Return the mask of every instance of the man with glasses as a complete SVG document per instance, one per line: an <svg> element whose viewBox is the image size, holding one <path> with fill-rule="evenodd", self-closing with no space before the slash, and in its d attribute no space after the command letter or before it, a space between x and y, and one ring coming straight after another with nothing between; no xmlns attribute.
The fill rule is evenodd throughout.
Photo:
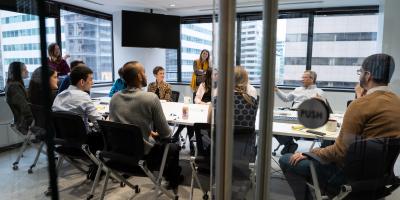
<svg viewBox="0 0 400 200"><path fill-rule="evenodd" d="M275 86L275 91L277 95L282 101L287 102L293 101L291 109L297 109L302 102L308 99L317 97L318 98L324 98L324 93L321 89L317 88L316 83L317 76L316 72L309 70L305 70L302 76L302 80L303 86L297 88L293 91L287 94L283 92ZM281 156L287 153L294 153L297 149L298 145L294 142L293 137L287 136L275 136L279 143L285 145L281 152Z"/></svg>
<svg viewBox="0 0 400 200"><path fill-rule="evenodd" d="M348 146L357 138L361 137L368 139L382 137L400 137L400 98L389 89L388 85L394 71L395 65L392 57L385 54L376 54L368 57L363 61L362 68L358 71L360 86L367 91L366 95L353 101L349 106L344 116L342 127L339 134L334 144L323 148L316 148L310 151L329 164L323 165L316 164L316 169L323 190L325 186L337 189L346 181L342 169ZM311 177L309 167L311 161L307 159L301 152L293 154L287 154L282 156L279 161L282 170L297 199L312 199L307 189L306 180Z"/></svg>

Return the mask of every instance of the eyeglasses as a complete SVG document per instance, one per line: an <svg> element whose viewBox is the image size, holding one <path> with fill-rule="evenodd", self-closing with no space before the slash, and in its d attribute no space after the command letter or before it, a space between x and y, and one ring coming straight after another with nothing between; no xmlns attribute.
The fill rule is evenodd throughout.
<svg viewBox="0 0 400 200"><path fill-rule="evenodd" d="M361 68L362 69L358 69L357 71L357 75L361 75L364 71L365 72L369 73L369 71L365 71L365 70Z"/></svg>

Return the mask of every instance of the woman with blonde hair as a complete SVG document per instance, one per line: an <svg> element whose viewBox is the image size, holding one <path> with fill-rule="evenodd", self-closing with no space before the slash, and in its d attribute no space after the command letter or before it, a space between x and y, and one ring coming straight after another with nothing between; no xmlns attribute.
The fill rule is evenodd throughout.
<svg viewBox="0 0 400 200"><path fill-rule="evenodd" d="M204 49L203 49L200 54L199 59L196 59L193 63L193 71L191 83L190 85L195 96L198 86L204 81L207 69L210 67L209 57L210 59L210 53L208 50Z"/></svg>
<svg viewBox="0 0 400 200"><path fill-rule="evenodd" d="M234 79L235 83L234 88L234 125L244 127L253 128L255 127L255 123L258 106L258 102L256 98L249 93L249 83L248 74L244 67L240 66L236 66L234 70Z"/></svg>

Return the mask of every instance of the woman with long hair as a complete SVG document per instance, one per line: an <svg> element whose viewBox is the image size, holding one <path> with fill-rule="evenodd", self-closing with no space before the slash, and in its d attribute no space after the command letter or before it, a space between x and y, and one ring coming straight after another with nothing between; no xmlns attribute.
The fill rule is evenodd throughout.
<svg viewBox="0 0 400 200"><path fill-rule="evenodd" d="M244 67L236 66L234 70L234 79L235 83L234 88L234 125L239 126L251 128L255 128L255 123L258 107L258 103L256 98L249 94L248 89L248 74Z"/></svg>
<svg viewBox="0 0 400 200"><path fill-rule="evenodd" d="M198 87L204 80L207 69L210 67L210 53L208 50L204 49L203 49L200 54L199 59L196 59L193 63L193 72L192 76L191 85L190 85L194 94L194 96L196 92Z"/></svg>
<svg viewBox="0 0 400 200"><path fill-rule="evenodd" d="M204 104L209 103L211 102L212 80L212 75L213 71L212 68L208 68L206 72L204 82L201 83L198 88L196 94L194 101L197 104Z"/></svg>
<svg viewBox="0 0 400 200"><path fill-rule="evenodd" d="M51 100L51 105L57 93L58 85L58 83L57 72L49 68L48 71L49 83L50 89L49 93L47 93L43 90L42 83L42 67L38 67L40 68L35 69L33 73L32 74L31 79L29 84L28 95L29 102L36 105L42 105L44 104L43 99L42 101L44 95L46 95L50 94Z"/></svg>
<svg viewBox="0 0 400 200"><path fill-rule="evenodd" d="M14 123L19 131L24 134L27 134L29 126L30 126L33 120L33 116L30 109L28 102L27 94L23 80L28 77L28 73L27 68L24 63L20 62L12 62L9 66L7 80L5 90L6 100L10 107L13 113L14 117Z"/></svg>
<svg viewBox="0 0 400 200"><path fill-rule="evenodd" d="M70 68L65 59L70 56L67 55L64 59L61 55L61 51L60 48L57 43L51 43L48 47L48 56L49 54L48 63L49 67L58 73L58 76L63 76L68 75L69 71L70 73Z"/></svg>

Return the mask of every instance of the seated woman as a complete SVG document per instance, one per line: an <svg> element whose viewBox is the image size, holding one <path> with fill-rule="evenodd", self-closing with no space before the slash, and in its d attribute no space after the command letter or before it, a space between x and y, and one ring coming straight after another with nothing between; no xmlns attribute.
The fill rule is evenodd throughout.
<svg viewBox="0 0 400 200"><path fill-rule="evenodd" d="M8 72L8 76L5 88L6 100L10 107L13 113L14 117L14 123L17 129L23 134L27 134L30 126L33 120L33 116L30 108L28 103L27 92L26 92L23 80L28 77L28 73L27 68L24 63L20 62L12 62L9 66Z"/></svg>
<svg viewBox="0 0 400 200"><path fill-rule="evenodd" d="M208 68L205 75L205 80L199 86L197 90L196 95L194 100L195 104L206 104L211 102L211 98L212 82L212 72L213 72L212 68Z"/></svg>
<svg viewBox="0 0 400 200"><path fill-rule="evenodd" d="M123 78L122 79L123 75L123 67L121 67L118 71L119 77L121 77L117 79L114 83L109 93L109 97L112 97L115 93L120 91L126 88L127 87L125 82Z"/></svg>
<svg viewBox="0 0 400 200"><path fill-rule="evenodd" d="M169 84L164 81L165 73L165 72L164 68L160 66L156 66L153 70L153 75L155 76L156 80L156 81L149 84L147 88L148 90L148 92L152 92L156 94L159 98L161 100L171 101L172 100L171 97L172 92L171 87Z"/></svg>
<svg viewBox="0 0 400 200"><path fill-rule="evenodd" d="M29 82L28 98L32 104L39 105L44 105L43 96L46 95L50 94L51 101L50 102L50 106L52 105L57 93L58 86L57 85L58 83L57 72L53 70L50 68L48 69L49 83L50 90L48 94L43 90L42 83L42 67L38 67L40 68L35 69L31 77L30 84Z"/></svg>

